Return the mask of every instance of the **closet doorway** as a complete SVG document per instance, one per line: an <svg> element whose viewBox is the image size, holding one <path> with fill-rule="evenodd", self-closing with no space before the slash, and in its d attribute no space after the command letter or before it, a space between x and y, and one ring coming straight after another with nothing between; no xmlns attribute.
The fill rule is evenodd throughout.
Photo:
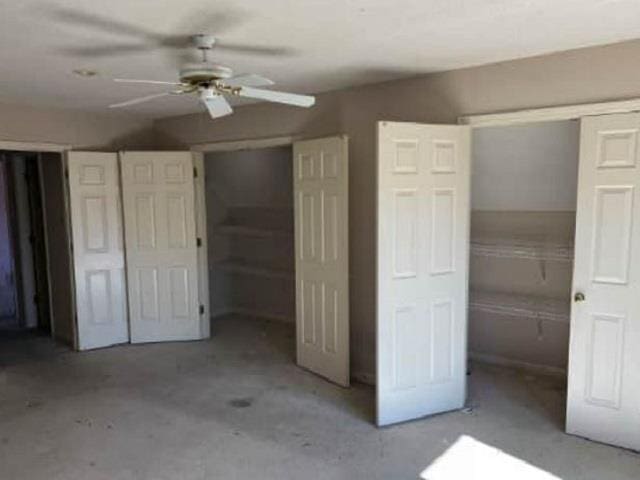
<svg viewBox="0 0 640 480"><path fill-rule="evenodd" d="M252 148L230 149L220 148L204 153L205 183L210 302L213 335L217 329L254 328L261 322L277 322L279 326L275 331L289 339L283 345L299 365L341 385L349 386L349 321L348 248L348 154L346 136L338 136L296 142L288 141Z"/></svg>
<svg viewBox="0 0 640 480"><path fill-rule="evenodd" d="M474 129L472 133L472 166L471 195L469 329L468 338L469 358L477 360L565 376L568 358L569 334L580 134L579 120L560 121Z"/></svg>
<svg viewBox="0 0 640 480"><path fill-rule="evenodd" d="M471 118L474 127L383 122L379 123L378 274L378 424L395 423L464 406L466 353L481 360L568 375L566 432L632 449L640 448L640 420L633 406L640 400L637 347L640 340L640 276L640 225L634 212L640 202L640 112L588 116L588 105L521 113L533 123L517 120L517 114L504 114L500 127L500 115ZM629 109L623 103L592 105L594 111ZM467 272L471 275L467 302Z"/></svg>
<svg viewBox="0 0 640 480"><path fill-rule="evenodd" d="M207 218L209 250L211 295L210 304L212 318L227 315L255 317L280 321L293 325L295 321L295 270L293 199L293 175L292 146L288 145L261 149L211 153L205 154Z"/></svg>
<svg viewBox="0 0 640 480"><path fill-rule="evenodd" d="M636 365L639 358L635 346L640 338L640 305L638 301L638 237L640 230L634 212L640 200L640 179L638 141L640 114L631 113L591 116L559 122L546 122L507 127L488 127L474 130L472 193L469 340L470 353L478 358L558 373L567 380L566 432L607 443L637 449L640 445L640 422L633 407L640 398Z"/></svg>
<svg viewBox="0 0 640 480"><path fill-rule="evenodd" d="M73 344L72 329L69 318L71 295L69 287L68 240L66 225L66 207L63 185L63 163L60 153L25 150L0 150L0 336L4 333L21 335L35 333L50 336L69 345ZM23 145L11 144L17 148Z"/></svg>

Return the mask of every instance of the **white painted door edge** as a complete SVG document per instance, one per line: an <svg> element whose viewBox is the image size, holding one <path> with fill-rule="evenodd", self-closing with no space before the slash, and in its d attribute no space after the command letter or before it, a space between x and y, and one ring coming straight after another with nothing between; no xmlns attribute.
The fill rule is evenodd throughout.
<svg viewBox="0 0 640 480"><path fill-rule="evenodd" d="M274 137L251 139L232 141L211 142L194 144L189 147L192 152L221 152L267 148L281 146L292 145L297 139L291 136L283 136L281 137Z"/></svg>
<svg viewBox="0 0 640 480"><path fill-rule="evenodd" d="M72 149L72 145L41 142L29 142L6 140L0 140L0 150L27 151L36 153L43 152L64 152Z"/></svg>

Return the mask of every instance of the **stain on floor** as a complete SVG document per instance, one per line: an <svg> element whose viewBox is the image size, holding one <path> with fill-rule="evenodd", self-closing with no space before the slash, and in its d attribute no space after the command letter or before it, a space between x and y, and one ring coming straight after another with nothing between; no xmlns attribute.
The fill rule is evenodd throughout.
<svg viewBox="0 0 640 480"><path fill-rule="evenodd" d="M244 408L251 407L253 403L253 399L251 398L235 398L237 399L233 399L228 402L229 405L235 408Z"/></svg>

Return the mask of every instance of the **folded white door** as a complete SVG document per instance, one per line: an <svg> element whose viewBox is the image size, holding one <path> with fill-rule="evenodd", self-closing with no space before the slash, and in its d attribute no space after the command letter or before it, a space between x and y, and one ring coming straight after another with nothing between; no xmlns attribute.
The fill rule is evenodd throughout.
<svg viewBox="0 0 640 480"><path fill-rule="evenodd" d="M77 345L80 350L109 346L129 341L122 227L122 214L117 153L69 152L67 158L70 209L73 244L73 257L75 280L75 296L77 315Z"/></svg>
<svg viewBox="0 0 640 480"><path fill-rule="evenodd" d="M466 385L466 350L470 169L470 135L468 127L406 123L380 122L378 127L377 288L377 425L392 424L462 407L465 401Z"/></svg>
<svg viewBox="0 0 640 480"><path fill-rule="evenodd" d="M294 184L296 301L297 361L299 365L343 386L349 386L349 310L348 207L348 141L346 137L340 136L298 142L294 144Z"/></svg>
<svg viewBox="0 0 640 480"><path fill-rule="evenodd" d="M190 152L122 152L121 156L122 182L124 211L131 338L132 343L198 339L203 337L200 321L198 297L198 280L193 158Z"/></svg>
<svg viewBox="0 0 640 480"><path fill-rule="evenodd" d="M582 120L573 290L574 298L571 320L566 432L640 451L640 156L640 113L586 117Z"/></svg>

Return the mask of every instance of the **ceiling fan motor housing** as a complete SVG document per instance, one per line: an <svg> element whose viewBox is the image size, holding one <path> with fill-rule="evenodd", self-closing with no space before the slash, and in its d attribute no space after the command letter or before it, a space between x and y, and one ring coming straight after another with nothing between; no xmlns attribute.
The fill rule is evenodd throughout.
<svg viewBox="0 0 640 480"><path fill-rule="evenodd" d="M233 73L231 69L222 65L198 63L184 65L180 72L180 80L182 83L195 84L210 83L219 80L231 77Z"/></svg>

